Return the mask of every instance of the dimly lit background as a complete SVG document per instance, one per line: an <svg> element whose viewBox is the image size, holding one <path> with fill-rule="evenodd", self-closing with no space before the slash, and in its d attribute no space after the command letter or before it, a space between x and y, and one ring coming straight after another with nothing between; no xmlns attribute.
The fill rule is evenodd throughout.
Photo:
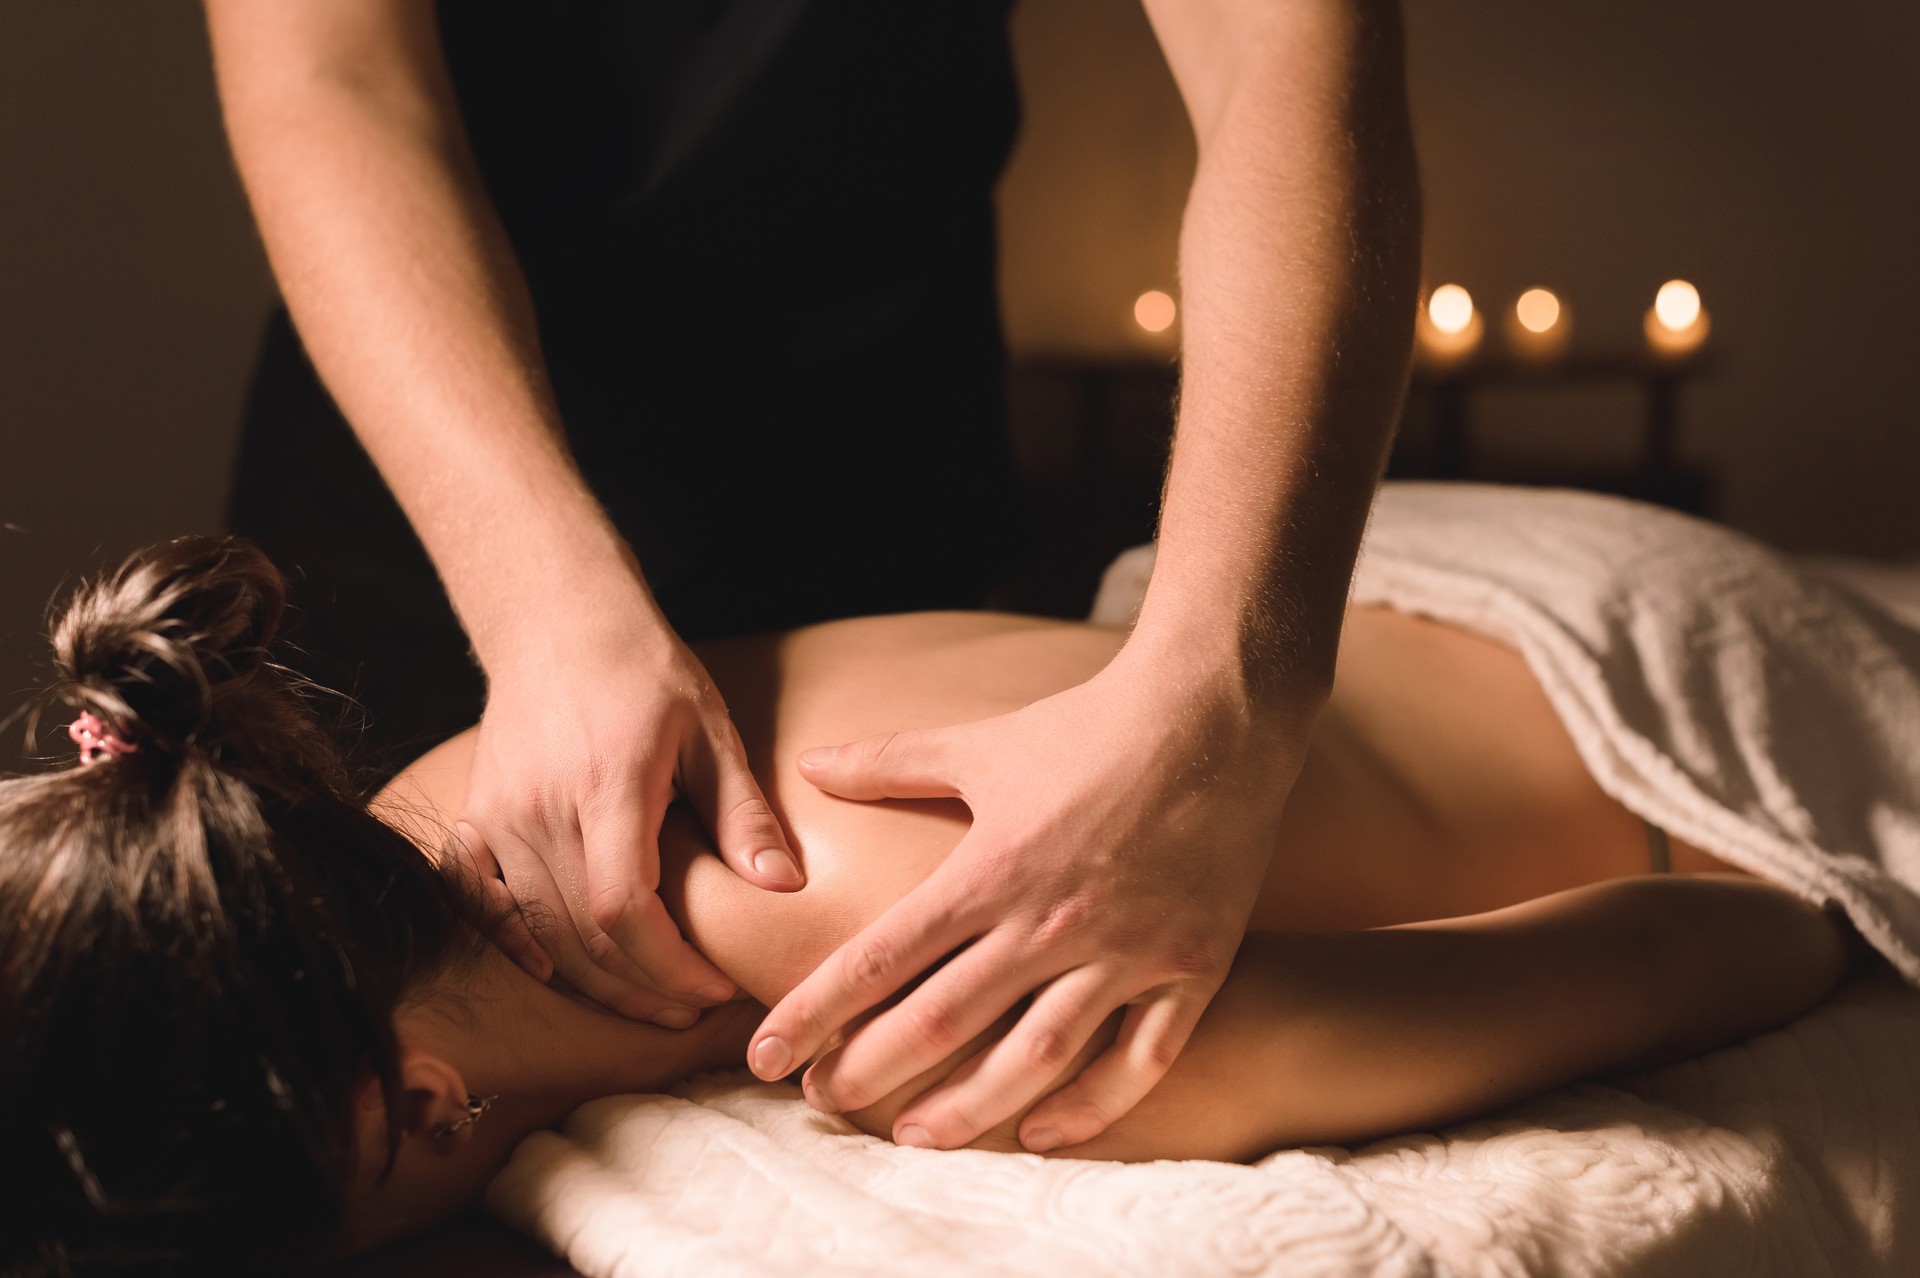
<svg viewBox="0 0 1920 1278"><path fill-rule="evenodd" d="M1673 276L1696 283L1713 321L1708 360L1683 386L1678 447L1717 517L1792 549L1895 556L1920 552L1920 318L1920 77L1920 8L1907 0L1854 0L1817 11L1738 0L1577 0L1542 6L1491 0L1407 0L1415 120L1425 179L1427 281L1465 286L1488 317L1487 354L1498 356L1501 316L1525 287L1548 285L1570 306L1575 350L1634 352L1656 287ZM166 535L216 527L247 374L272 285L223 146L198 8L188 0L92 5L0 0L0 691L9 710L44 671L39 630L48 599L83 570ZM1176 93L1132 0L1021 0L1014 25L1027 104L1024 136L1003 189L1003 298L1014 356L1017 441L1042 528L1063 541L1079 511L1116 532L1150 521L1150 475L1166 422L1164 376L1177 328L1151 335L1134 320L1135 299L1150 289L1178 296L1173 245L1194 152ZM1630 463L1644 414L1634 383L1557 384L1549 380L1475 394L1475 455L1504 476L1551 475ZM1050 597L1101 548L1082 538L1025 588ZM1109 473L1116 486L1099 509L1081 504ZM0 736L0 766L20 741L13 727Z"/></svg>

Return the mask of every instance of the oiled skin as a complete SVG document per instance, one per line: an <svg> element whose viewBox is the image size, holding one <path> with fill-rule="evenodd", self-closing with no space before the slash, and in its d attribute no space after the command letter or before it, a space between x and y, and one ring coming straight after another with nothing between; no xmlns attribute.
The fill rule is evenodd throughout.
<svg viewBox="0 0 1920 1278"><path fill-rule="evenodd" d="M1380 609L1349 611L1333 695L1317 726L1236 971L1169 1076L1137 1111L1094 1142L1062 1153L1099 1157L1250 1157L1287 1142L1349 1139L1460 1116L1614 1064L1750 1033L1811 1005L1840 974L1839 944L1819 915L1758 882L1668 878L1589 887L1646 873L1649 855L1642 823L1597 788L1521 658L1501 645L1447 626ZM783 634L710 644L700 649L809 878L803 891L766 893L733 876L683 809L674 809L662 834L663 896L687 936L761 1004L770 1004L928 873L965 833L968 814L959 802L850 803L816 791L793 768L802 748L998 714L1086 679L1112 657L1123 636L1087 626L985 614L926 614L841 621ZM395 788L407 803L457 813L473 738L468 733L431 752ZM1773 930L1778 971L1770 982L1753 965L1715 966L1756 926ZM1313 1106L1230 1101L1289 1081L1297 1089L1319 1080ZM926 1078L852 1118L882 1134ZM1675 841L1677 872L1728 871L1703 851ZM729 1014L707 1031L744 1038L753 1021ZM933 1073L944 1076L998 1034L989 1034ZM1009 1123L975 1143L1014 1148ZM1758 991L1745 1003L1728 997L1721 983ZM1428 920L1456 920L1416 929L1365 931Z"/></svg>
<svg viewBox="0 0 1920 1278"><path fill-rule="evenodd" d="M1253 933L1348 930L1470 914L1577 885L1645 871L1648 851L1642 825L1595 786L1522 659L1498 644L1443 625L1379 608L1349 612L1333 694L1315 732L1251 926ZM793 763L800 750L891 730L955 723L1003 712L1086 679L1110 659L1123 637L1116 631L1029 618L952 613L855 619L769 636L707 644L698 650L734 714L755 769L805 865L809 886L794 894L763 893L730 874L685 811L677 809L662 835L663 884L672 912L694 942L760 1002L775 1001L837 945L921 880L964 834L968 816L959 802L890 801L858 804L823 794L800 778ZM458 810L473 735L462 734L417 762L407 773L444 813Z"/></svg>

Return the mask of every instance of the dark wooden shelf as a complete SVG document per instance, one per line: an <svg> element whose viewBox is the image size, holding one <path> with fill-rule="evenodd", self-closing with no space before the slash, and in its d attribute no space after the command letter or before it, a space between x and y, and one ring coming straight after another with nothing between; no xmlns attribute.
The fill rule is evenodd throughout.
<svg viewBox="0 0 1920 1278"><path fill-rule="evenodd" d="M1712 372L1717 362L1712 348L1706 348L1683 357L1658 357L1643 349L1629 352L1573 352L1554 358L1527 358L1503 353L1477 354L1455 364L1438 367L1416 360L1412 374L1415 385L1469 384L1491 386L1576 384L1676 379L1685 381Z"/></svg>
<svg viewBox="0 0 1920 1278"><path fill-rule="evenodd" d="M1714 474L1679 457L1684 388L1716 365L1711 347L1684 358L1659 358L1644 350L1574 350L1552 360L1523 359L1493 349L1442 369L1417 366L1412 375L1407 415L1387 474L1396 477L1574 487L1626 496L1700 514L1711 514L1718 487ZM1173 357L1142 354L1103 359L1066 356L1022 357L1010 369L1015 447L1024 495L1021 513L1032 548L1027 564L996 598L1000 606L1066 616L1083 615L1100 571L1118 550L1152 537L1180 373ZM1498 457L1475 446L1474 411L1480 393L1515 388L1573 391L1606 384L1639 389L1645 410L1634 453L1617 465L1556 465Z"/></svg>
<svg viewBox="0 0 1920 1278"><path fill-rule="evenodd" d="M1409 414L1424 400L1430 422L1430 446L1424 459L1417 462L1398 449L1388 472L1399 477L1477 480L1577 487L1629 496L1701 514L1710 514L1716 487L1712 473L1680 461L1682 393L1687 384L1715 368L1715 352L1708 347L1680 356L1662 356L1643 347L1631 350L1574 351L1555 358L1527 358L1501 352L1474 355L1453 364L1416 363L1411 382ZM1643 416L1637 453L1628 463L1613 467L1576 467L1559 470L1535 465L1503 469L1498 460L1479 456L1474 432L1474 399L1480 391L1521 387L1554 389L1592 386L1600 383L1638 387L1643 397Z"/></svg>

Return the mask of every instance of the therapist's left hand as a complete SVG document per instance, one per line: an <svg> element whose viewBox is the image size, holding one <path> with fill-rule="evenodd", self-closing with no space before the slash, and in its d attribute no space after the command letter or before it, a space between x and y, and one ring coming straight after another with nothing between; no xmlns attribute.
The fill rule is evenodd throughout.
<svg viewBox="0 0 1920 1278"><path fill-rule="evenodd" d="M848 799L959 797L971 808L974 825L956 849L925 881L832 955L772 1010L749 1046L748 1063L762 1078L778 1078L825 1046L852 1021L950 954L946 965L808 1070L805 1089L815 1106L833 1113L865 1107L935 1066L1031 994L1034 1000L1000 1041L899 1113L892 1134L900 1144L947 1148L964 1145L1048 1091L1112 1012L1126 1009L1117 1038L1080 1075L1036 1106L1019 1129L1024 1146L1037 1153L1090 1140L1133 1107L1165 1074L1229 970L1275 847L1279 823L1321 697L1280 698L1281 711L1259 711L1240 683L1195 669L1179 654L1137 645L1138 635L1105 670L1088 682L1004 716L949 728L895 733L803 754L800 771L817 787Z"/></svg>

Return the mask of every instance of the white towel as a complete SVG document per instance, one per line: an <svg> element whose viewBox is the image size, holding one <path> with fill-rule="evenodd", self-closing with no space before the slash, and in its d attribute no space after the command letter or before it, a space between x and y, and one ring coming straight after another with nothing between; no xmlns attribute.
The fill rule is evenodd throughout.
<svg viewBox="0 0 1920 1278"><path fill-rule="evenodd" d="M1354 1275L1635 1275L1695 1278L1904 1278L1920 1270L1914 1211L1920 1201L1920 1109L1912 1082L1920 1065L1920 996L1884 972L1855 982L1818 1011L1777 1032L1692 1061L1603 1084L1582 1083L1440 1135L1412 1134L1358 1148L1281 1151L1252 1167L1193 1161L1127 1165L972 1151L937 1152L897 1147L811 1111L793 1085L760 1083L743 1071L693 1080L669 1096L614 1096L580 1108L561 1129L529 1136L488 1191L489 1209L595 1278L794 1278L799 1275L1029 1276L1033 1278L1350 1278Z"/></svg>
<svg viewBox="0 0 1920 1278"><path fill-rule="evenodd" d="M579 1109L559 1132L530 1136L488 1192L489 1208L592 1275L1059 1274L1904 1273L1920 1265L1905 1209L1920 1193L1920 1114L1911 1080L1920 1061L1920 994L1870 978L1784 1031L1611 1087L1585 1083L1444 1135L1412 1135L1356 1150L1281 1151L1254 1167L1204 1163L1115 1164L898 1148L811 1112L790 1086L758 1084L742 1072L693 1081L672 1097L613 1097ZM1920 681L1920 636L1724 529L1617 501L1560 492L1394 485L1378 504L1353 597L1445 619L1507 640L1525 654L1602 786L1643 817L1814 900L1842 903L1866 937L1910 979L1920 974Z"/></svg>
<svg viewBox="0 0 1920 1278"><path fill-rule="evenodd" d="M1816 903L1838 902L1866 938L1912 982L1920 977L1920 633L1740 534L1678 514L1592 494L1458 485L1389 485L1376 507L1352 599L1434 617L1503 639L1522 652L1601 787L1638 815Z"/></svg>

